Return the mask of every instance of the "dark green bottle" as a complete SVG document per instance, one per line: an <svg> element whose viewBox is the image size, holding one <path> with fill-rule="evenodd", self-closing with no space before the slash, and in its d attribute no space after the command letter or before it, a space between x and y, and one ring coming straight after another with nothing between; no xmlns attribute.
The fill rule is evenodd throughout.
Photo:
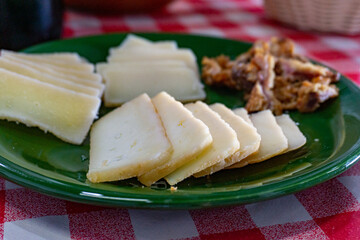
<svg viewBox="0 0 360 240"><path fill-rule="evenodd" d="M19 50L26 47L42 42L60 38L62 31L63 5L62 0L0 0L0 48L5 49Z"/></svg>

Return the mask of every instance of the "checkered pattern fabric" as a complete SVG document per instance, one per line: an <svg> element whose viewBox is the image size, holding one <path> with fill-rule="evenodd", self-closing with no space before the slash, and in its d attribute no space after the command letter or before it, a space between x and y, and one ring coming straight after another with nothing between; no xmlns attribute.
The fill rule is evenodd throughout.
<svg viewBox="0 0 360 240"><path fill-rule="evenodd" d="M360 164L358 164L336 178L301 192L268 201L240 206L200 210L165 211L106 208L85 205L64 201L34 192L0 179L0 239L16 240L14 239L34 239L150 239L249 239L360 239ZM66 11L64 38L109 32L158 32L163 31L192 33L213 35L241 40L252 41L259 39L267 39L273 36L283 36L293 38L299 46L299 52L328 64L360 84L360 36L347 36L302 32L276 23L266 19L260 1L228 0L224 1L178 0L159 12L144 15L98 16L70 11Z"/></svg>
<svg viewBox="0 0 360 240"><path fill-rule="evenodd" d="M81 204L60 200L37 193L18 186L4 180L1 181L0 202L0 238L11 240L16 239L112 239L193 239L210 239L214 240L223 239L352 239L360 239L360 163L336 178L301 192L267 201L240 206L198 210L182 210L170 211L106 208Z"/></svg>

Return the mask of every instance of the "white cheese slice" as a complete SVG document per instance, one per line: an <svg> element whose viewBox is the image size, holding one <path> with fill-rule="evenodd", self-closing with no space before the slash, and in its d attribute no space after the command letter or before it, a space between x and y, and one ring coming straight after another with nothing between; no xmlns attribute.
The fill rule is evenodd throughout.
<svg viewBox="0 0 360 240"><path fill-rule="evenodd" d="M236 108L238 109L234 109L233 112L237 115L239 116L249 124L253 126L253 124L250 119L249 115L246 109L244 108Z"/></svg>
<svg viewBox="0 0 360 240"><path fill-rule="evenodd" d="M40 81L45 82L67 89L75 91L80 93L84 93L92 96L96 96L101 97L102 93L99 89L86 86L64 79L58 78L39 71L31 68L25 65L19 64L11 60L0 57L0 67L13 72L26 76L36 79Z"/></svg>
<svg viewBox="0 0 360 240"><path fill-rule="evenodd" d="M153 42L145 38L136 35L130 34L123 40L123 41L120 45L120 46L110 49L110 54L117 51L119 49L128 49L142 47L151 47L155 48L173 50L177 49L177 43L174 41L163 41Z"/></svg>
<svg viewBox="0 0 360 240"><path fill-rule="evenodd" d="M122 54L122 51L125 50L132 50L138 48L147 49L151 49L168 50L173 51L177 49L177 45L175 41L165 41L157 42L150 44L143 44L143 42L139 42L136 41L132 42L130 43L132 44L127 44L126 46L122 47L111 48L109 51L111 57L119 55L117 54Z"/></svg>
<svg viewBox="0 0 360 240"><path fill-rule="evenodd" d="M49 131L61 139L68 142L76 144L81 144L85 137L93 121L97 114L100 104L100 98L79 93L62 88L11 72L0 68L0 118L9 120L21 122L29 126L36 126L45 131Z"/></svg>
<svg viewBox="0 0 360 240"><path fill-rule="evenodd" d="M174 149L172 156L167 162L160 165L154 165L152 169L139 177L138 178L143 184L149 186L158 180L164 177L178 168L191 160L202 152L212 143L212 137L208 127L201 121L193 116L194 115L179 102L165 92L161 92L152 99L152 101L161 119L167 135Z"/></svg>
<svg viewBox="0 0 360 240"><path fill-rule="evenodd" d="M119 68L119 67L126 68L136 68L141 69L144 67L161 67L165 68L172 67L187 67L185 63L181 61L175 60L162 60L158 61L137 61L118 63L104 63L106 62L96 64L96 72L104 76L104 72L107 70L115 70Z"/></svg>
<svg viewBox="0 0 360 240"><path fill-rule="evenodd" d="M35 63L52 65L58 67L71 69L79 71L83 71L91 73L94 71L94 65L89 63L81 62L73 62L69 63L66 61L61 60L52 58L43 58L36 56L30 55L32 54L19 53L11 51L6 50L2 50L1 52L1 56L5 57L10 56L17 58L23 59L29 61L31 61Z"/></svg>
<svg viewBox="0 0 360 240"><path fill-rule="evenodd" d="M26 60L22 58L16 57L9 55L4 55L2 57L18 62L18 63L30 66L36 69L42 70L48 72L48 69L56 72L59 74L63 75L68 78L73 79L79 79L84 80L90 82L100 83L102 80L100 75L99 74L82 71L79 71L62 67L55 66L50 64L34 62L35 61Z"/></svg>
<svg viewBox="0 0 360 240"><path fill-rule="evenodd" d="M152 45L153 43L149 40L145 38L141 37L137 35L132 34L128 34L126 37L117 48L128 48L142 46Z"/></svg>
<svg viewBox="0 0 360 240"><path fill-rule="evenodd" d="M253 154L234 165L230 166L230 168L236 168L246 166L247 164L251 164L261 162L280 154L284 152L288 147L288 141L277 122L274 116L270 110L265 110L250 115L250 118L258 133L260 134L261 138L259 149L257 153Z"/></svg>
<svg viewBox="0 0 360 240"><path fill-rule="evenodd" d="M165 50L174 50L178 49L177 47L177 43L174 41L168 41L154 42L150 44L144 44L143 42L133 41L131 43L126 45L122 47L118 47L112 48L109 50L110 54L110 56L115 56L121 53L123 49L124 50L129 50L137 48L147 48Z"/></svg>
<svg viewBox="0 0 360 240"><path fill-rule="evenodd" d="M229 124L233 128L237 135L237 138L240 143L240 149L232 155L227 158L208 168L193 175L196 177L200 177L214 173L240 161L250 155L257 151L258 151L260 143L261 137L257 132L256 128L249 124L239 116L237 115L231 110L224 105L219 103L215 103L217 104L210 105L210 108L219 114L223 120Z"/></svg>
<svg viewBox="0 0 360 240"><path fill-rule="evenodd" d="M287 152L295 150L303 146L306 142L306 138L300 130L296 124L290 117L287 113L279 116L275 116L277 124L281 127L281 128L284 134L288 140L288 147L286 151L284 152Z"/></svg>
<svg viewBox="0 0 360 240"><path fill-rule="evenodd" d="M37 64L30 61L9 57L5 59L10 60L15 63L29 67L33 69L44 73L55 77L74 82L78 84L79 84L99 89L101 93L104 89L104 85L102 83L94 81L89 81L85 79L81 78L79 78L70 74L66 74L53 69L48 67L45 67L42 65ZM101 79L101 77L98 73L99 78Z"/></svg>
<svg viewBox="0 0 360 240"><path fill-rule="evenodd" d="M23 53L17 52L17 54L22 55L30 55L35 58L44 59L49 59L60 60L70 62L82 62L82 58L76 53L70 52L66 52L48 53L33 53L27 54L29 53ZM1 50L1 56L4 52L9 50Z"/></svg>
<svg viewBox="0 0 360 240"><path fill-rule="evenodd" d="M151 48L136 48L132 49L122 49L115 55L107 57L107 61L111 63L116 62L140 61L146 61L169 60L177 60L185 62L187 66L194 70L197 74L199 72L196 60L196 57L193 52L189 49L167 50Z"/></svg>
<svg viewBox="0 0 360 240"><path fill-rule="evenodd" d="M128 102L104 116L93 125L90 136L90 158L89 171L86 177L92 182L100 182L121 180L141 175L153 169L153 166L157 166L168 160L172 152L172 147L163 128L161 121L150 99L145 93Z"/></svg>
<svg viewBox="0 0 360 240"><path fill-rule="evenodd" d="M221 161L230 156L234 153L239 149L240 145L235 132L219 115L208 107L205 103L198 101L198 102L184 105L193 113L193 115L197 118L204 122L208 127L213 139L213 143L205 151L189 162L174 171L167 176L165 178L169 184L173 185L196 173L205 169Z"/></svg>
<svg viewBox="0 0 360 240"><path fill-rule="evenodd" d="M165 91L171 95L176 99L180 101L190 101L205 98L205 92L199 79L193 71L186 67L172 67L166 68L155 66L143 67L140 72L137 68L120 67L116 70L110 69L104 73L106 87L104 95L104 102L106 106L117 106L129 100L142 93L146 93L151 97L153 97L161 91Z"/></svg>

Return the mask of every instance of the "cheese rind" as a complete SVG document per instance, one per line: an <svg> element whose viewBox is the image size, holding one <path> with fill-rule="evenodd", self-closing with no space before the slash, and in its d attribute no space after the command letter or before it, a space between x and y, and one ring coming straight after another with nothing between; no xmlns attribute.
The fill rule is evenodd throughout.
<svg viewBox="0 0 360 240"><path fill-rule="evenodd" d="M260 145L258 152L244 159L238 163L229 167L234 168L242 167L247 165L264 161L272 157L280 154L284 152L288 147L288 141L277 122L274 116L270 110L265 110L250 115L250 118L254 126L257 130L261 137Z"/></svg>
<svg viewBox="0 0 360 240"><path fill-rule="evenodd" d="M11 57L25 60L40 64L52 65L56 67L58 67L80 71L91 73L94 71L94 65L89 63L81 62L72 62L70 63L67 61L51 58L52 57L46 58L42 58L35 55L36 56L30 55L32 54L19 53L11 51L6 50L2 50L1 52L1 56L7 58L5 57L11 56Z"/></svg>
<svg viewBox="0 0 360 240"><path fill-rule="evenodd" d="M93 121L97 114L100 105L100 101L98 97L91 96L79 93L62 88L2 69L0 69L0 118L12 121L18 121L30 126L36 126L45 131L49 131L64 141L80 145L86 136Z"/></svg>
<svg viewBox="0 0 360 240"><path fill-rule="evenodd" d="M189 162L177 169L173 172L167 176L165 178L169 184L173 185L192 175L209 167L223 160L228 157L234 153L239 149L240 145L235 132L219 115L208 107L205 103L198 101L198 102L184 105L193 113L193 115L197 118L204 122L208 127L213 139L213 143L205 151Z"/></svg>
<svg viewBox="0 0 360 240"><path fill-rule="evenodd" d="M296 124L290 117L287 113L279 116L275 116L277 124L281 127L281 128L284 134L288 140L288 147L286 151L284 152L287 152L295 150L303 146L306 142L306 138L300 130Z"/></svg>
<svg viewBox="0 0 360 240"><path fill-rule="evenodd" d="M258 151L260 143L261 138L256 129L251 125L246 122L239 116L235 114L232 110L228 109L225 105L218 103L210 105L210 108L219 114L223 120L229 124L231 128L233 128L237 135L237 138L240 143L240 148L234 154L214 165L197 173L193 175L196 177L200 177L208 175L214 173L240 161L250 155L257 151Z"/></svg>
<svg viewBox="0 0 360 240"><path fill-rule="evenodd" d="M52 84L56 86L75 91L81 93L88 94L88 95L101 97L102 93L99 89L82 85L75 82L69 81L68 80L55 77L31 68L25 65L19 64L11 60L0 57L0 67L13 72L29 77L36 79L40 81Z"/></svg>
<svg viewBox="0 0 360 240"><path fill-rule="evenodd" d="M161 121L150 99L145 93L141 95L109 113L94 123L90 135L90 158L89 171L86 177L92 182L100 182L121 180L141 175L151 170L153 166L161 164L170 158L172 151L172 147L163 128Z"/></svg>
<svg viewBox="0 0 360 240"><path fill-rule="evenodd" d="M119 66L119 68L114 70L110 69L104 73L106 87L104 95L104 102L106 106L117 106L129 100L142 93L146 93L151 97L153 97L161 91L165 91L171 95L177 100L182 101L191 101L205 98L205 91L203 90L203 86L198 78L194 73L194 72L186 67L170 67L166 68L154 66L144 67L140 71L136 68L123 68Z"/></svg>
<svg viewBox="0 0 360 240"><path fill-rule="evenodd" d="M164 177L178 168L191 160L202 152L212 143L212 137L208 127L201 121L193 116L194 115L179 102L165 92L161 92L152 99L152 101L161 119L167 135L174 149L172 156L168 161L160 165L154 165L152 170L151 170L137 178L145 185L150 186L151 184Z"/></svg>

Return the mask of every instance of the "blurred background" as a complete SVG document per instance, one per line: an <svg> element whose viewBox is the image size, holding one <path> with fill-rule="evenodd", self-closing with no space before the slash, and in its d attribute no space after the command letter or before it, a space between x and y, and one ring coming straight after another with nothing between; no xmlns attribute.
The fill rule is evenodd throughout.
<svg viewBox="0 0 360 240"><path fill-rule="evenodd" d="M41 42L59 38L102 33L107 32L150 31L154 32L161 31L205 33L213 35L219 35L217 28L223 29L229 37L250 40L248 36L242 36L242 30L250 25L257 24L261 27L250 31L258 31L253 37L261 37L269 33L276 34L276 28L289 33L293 30L299 29L309 34L314 33L334 33L348 35L355 35L360 33L360 1L354 0L305 0L301 1L293 0L228 0L224 1L204 0L153 0L149 1L139 0L0 0L0 47L17 50Z"/></svg>
<svg viewBox="0 0 360 240"><path fill-rule="evenodd" d="M62 33L63 21L64 5L62 0L0 0L0 47L7 49L18 50L37 43L60 38Z"/></svg>
<svg viewBox="0 0 360 240"><path fill-rule="evenodd" d="M359 83L360 55L360 0L264 0L147 0L4 0L0 0L0 48L19 50L41 42L57 39L115 32L175 32L193 34L202 34L252 42L258 39L266 40L273 36L286 37L293 39L296 43L298 52L325 63L340 70Z"/></svg>

